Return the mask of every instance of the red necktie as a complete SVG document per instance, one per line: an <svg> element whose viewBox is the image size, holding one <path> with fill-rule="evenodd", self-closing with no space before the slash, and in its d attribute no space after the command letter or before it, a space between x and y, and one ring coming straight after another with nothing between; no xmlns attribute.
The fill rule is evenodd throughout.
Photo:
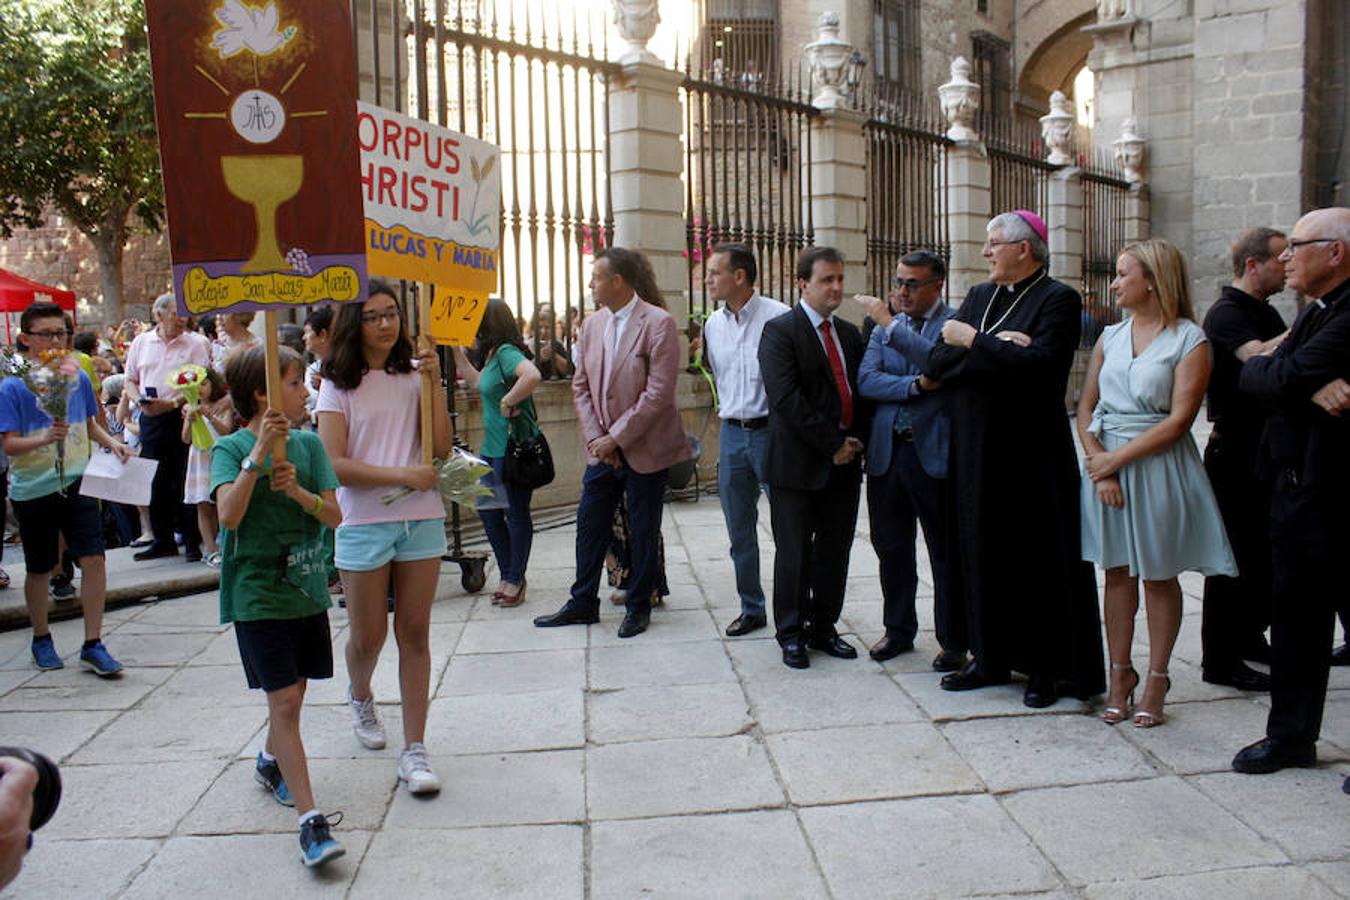
<svg viewBox="0 0 1350 900"><path fill-rule="evenodd" d="M851 428L853 417L853 404L843 364L831 333L831 322L827 318L819 327L823 334L828 360L835 382L841 405L841 423L844 429Z"/></svg>

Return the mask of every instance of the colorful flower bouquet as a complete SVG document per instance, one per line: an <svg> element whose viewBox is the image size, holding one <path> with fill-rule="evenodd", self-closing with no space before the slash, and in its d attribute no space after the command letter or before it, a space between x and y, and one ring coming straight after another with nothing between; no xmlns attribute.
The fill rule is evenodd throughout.
<svg viewBox="0 0 1350 900"><path fill-rule="evenodd" d="M170 384L177 388L183 395L186 401L186 408L192 417L190 428L193 445L200 450L208 450L214 445L214 439L202 416L197 414L200 407L200 397L201 385L207 378L207 370L199 364L186 364L169 373Z"/></svg>
<svg viewBox="0 0 1350 900"><path fill-rule="evenodd" d="M79 383L80 368L76 359L62 350L38 351L36 361L12 348L5 348L2 366L4 374L21 378L26 386L35 396L39 409L56 423L65 423L67 419L69 400ZM56 444L56 471L63 496L65 486L65 442L62 438Z"/></svg>
<svg viewBox="0 0 1350 900"><path fill-rule="evenodd" d="M434 463L437 470L437 485L444 501L475 509L501 508L507 505L504 492L496 489L496 478L487 462L459 447L455 447L448 458ZM405 486L398 488L381 498L385 504L392 504L413 493L412 489Z"/></svg>

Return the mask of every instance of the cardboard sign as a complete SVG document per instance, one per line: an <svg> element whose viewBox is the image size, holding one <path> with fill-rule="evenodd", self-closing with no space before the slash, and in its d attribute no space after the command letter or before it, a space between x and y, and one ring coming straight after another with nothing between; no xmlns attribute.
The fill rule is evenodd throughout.
<svg viewBox="0 0 1350 900"><path fill-rule="evenodd" d="M328 300L364 300L366 276L358 154L355 146L357 81L348 4L322 0L146 0L157 119L173 267L174 292L184 315L285 308Z"/></svg>
<svg viewBox="0 0 1350 900"><path fill-rule="evenodd" d="M498 287L500 183L499 149L494 145L376 106L359 102L357 109L357 140L360 150L360 186L364 202L367 262L371 273L436 285L436 298L431 307L430 334L437 343L471 344L490 294Z"/></svg>

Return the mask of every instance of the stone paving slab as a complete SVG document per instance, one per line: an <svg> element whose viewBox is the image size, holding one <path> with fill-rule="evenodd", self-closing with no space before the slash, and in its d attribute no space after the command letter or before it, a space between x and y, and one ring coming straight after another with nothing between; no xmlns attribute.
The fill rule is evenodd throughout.
<svg viewBox="0 0 1350 900"><path fill-rule="evenodd" d="M586 655L583 649L510 653L456 654L451 660L437 692L442 696L457 695L526 693L561 688L583 689L586 684Z"/></svg>
<svg viewBox="0 0 1350 900"><path fill-rule="evenodd" d="M586 819L583 751L565 750L471 756L432 755L431 762L443 781L443 790L435 800L396 791L384 826L391 829L440 829L458 827L579 823Z"/></svg>
<svg viewBox="0 0 1350 900"><path fill-rule="evenodd" d="M371 835L358 831L343 831L340 837L348 855L317 872L306 869L299 864L299 846L296 834L178 837L168 840L126 893L127 900L177 900L186 896L199 900L238 900L243 897L327 898L341 893L351 881L357 863L365 852Z"/></svg>
<svg viewBox="0 0 1350 900"><path fill-rule="evenodd" d="M1199 900L1203 898L1223 898L1227 900L1269 900L1273 898L1298 898L1302 900L1334 900L1341 895L1333 891L1309 872L1295 867L1252 867L1189 875L1164 877L1145 880L1091 885L1085 891L1086 900Z"/></svg>
<svg viewBox="0 0 1350 900"><path fill-rule="evenodd" d="M1303 861L1337 860L1350 857L1350 797L1336 792L1350 771L1350 764L1328 768L1286 770L1269 777L1256 777L1230 772L1193 778L1190 782L1261 835L1273 841L1292 859Z"/></svg>
<svg viewBox="0 0 1350 900"><path fill-rule="evenodd" d="M153 763L181 760L234 757L266 719L266 708L260 704L248 707L202 706L184 704L170 707L142 707L125 712L71 757L71 762L86 764L114 763L132 759Z"/></svg>
<svg viewBox="0 0 1350 900"><path fill-rule="evenodd" d="M591 819L638 818L783 806L783 792L774 777L762 744L746 736L628 743L587 748L587 801Z"/></svg>
<svg viewBox="0 0 1350 900"><path fill-rule="evenodd" d="M618 689L631 686L662 684L670 685L721 682L733 682L737 679L721 641L701 641L673 644L629 643L614 647L599 647L589 652L591 689ZM641 636L632 640L641 641Z"/></svg>
<svg viewBox="0 0 1350 900"><path fill-rule="evenodd" d="M734 683L643 686L591 693L589 710L589 738L596 744L690 737L717 737L735 734L748 730L752 723L742 687Z"/></svg>
<svg viewBox="0 0 1350 900"><path fill-rule="evenodd" d="M1095 718L1083 716L1024 716L1015 718L1001 717L950 722L942 726L942 734L973 768L992 792L1000 793L1029 788L1106 781L1120 781L1154 777L1158 772L1140 752L1122 738L1117 729L1130 726L1123 725L1113 728Z"/></svg>
<svg viewBox="0 0 1350 900"><path fill-rule="evenodd" d="M432 831L385 830L373 838L348 897L384 900L393 897L428 896L466 898L508 898L566 900L584 897L583 828L575 825L550 825Z"/></svg>
<svg viewBox="0 0 1350 900"><path fill-rule="evenodd" d="M124 896L125 887L160 848L159 841L142 839L52 840L44 831L35 841L19 877L6 888L9 897L64 898L78 897L84 900L110 900ZM72 860L78 860L78 865L72 865Z"/></svg>
<svg viewBox="0 0 1350 900"><path fill-rule="evenodd" d="M62 765L63 794L59 811L40 833L42 840L62 838L95 839L114 837L164 837L172 833L176 826L228 766L225 760L194 760L146 765L142 763L125 763L109 765Z"/></svg>
<svg viewBox="0 0 1350 900"><path fill-rule="evenodd" d="M810 679L797 679L791 677L746 679L746 689L756 719L766 733L895 722L915 722L927 720L921 710L892 680L876 669L864 670L853 676L835 675Z"/></svg>
<svg viewBox="0 0 1350 900"><path fill-rule="evenodd" d="M985 796L953 796L810 808L800 811L801 821L835 898L870 900L881 897L944 898L1003 892L1025 893L1059 889L1062 885L1050 864L992 798Z"/></svg>
<svg viewBox="0 0 1350 900"><path fill-rule="evenodd" d="M1002 804L1071 883L1081 885L1104 880L1124 880L1242 866L1285 863L1289 857L1192 786L1174 776L1150 780L1025 791L1005 798Z"/></svg>
<svg viewBox="0 0 1350 900"><path fill-rule="evenodd" d="M821 877L812 864L810 850L794 815L787 809L716 815L599 822L592 827L591 898L622 900L635 897L720 897L812 900L829 896Z"/></svg>
<svg viewBox="0 0 1350 900"><path fill-rule="evenodd" d="M463 754L559 749L582 746L585 742L583 693L572 688L545 692L494 696L479 695L441 698L432 701L428 717L426 745L436 751Z"/></svg>

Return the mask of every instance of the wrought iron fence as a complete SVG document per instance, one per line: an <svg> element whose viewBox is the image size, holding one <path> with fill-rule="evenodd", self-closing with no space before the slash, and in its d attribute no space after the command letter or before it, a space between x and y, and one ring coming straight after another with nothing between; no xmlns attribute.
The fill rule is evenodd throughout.
<svg viewBox="0 0 1350 900"><path fill-rule="evenodd" d="M814 240L810 206L810 120L817 112L804 97L800 84L766 79L753 82L728 78L717 68L695 70L688 61L681 94L685 117L685 208L691 320L700 320L713 308L703 278L703 262L716 244L741 241L753 249L759 268L758 289L764 294L791 303L796 256Z"/></svg>
<svg viewBox="0 0 1350 900"><path fill-rule="evenodd" d="M536 311L547 303L561 322L568 322L568 310L584 311L592 255L612 240L613 228L609 188L608 84L618 67L607 61L605 9L593 4L551 4L538 0L503 3L487 0L351 0L358 52L373 82L362 86L372 102L496 144L501 150L501 237L498 294L513 306L522 323L532 321Z"/></svg>
<svg viewBox="0 0 1350 900"><path fill-rule="evenodd" d="M1107 152L1099 148L1079 151L1082 170L1083 208L1083 241L1082 274L1084 308L1081 347L1091 348L1107 325L1120 321L1120 312L1110 291L1110 285L1114 278L1117 257L1125 241L1129 184Z"/></svg>
<svg viewBox="0 0 1350 900"><path fill-rule="evenodd" d="M991 172L991 210L996 214L1016 209L1031 209L1044 217L1048 211L1048 178L1056 167L1046 162L1044 146L1038 130L1031 123L999 116L982 117L979 128L989 153Z"/></svg>
<svg viewBox="0 0 1350 900"><path fill-rule="evenodd" d="M867 268L873 294L885 298L890 278L898 261L909 252L925 248L949 260L950 251L947 221L946 161L949 142L937 112L912 93L881 89L861 101L868 118L863 130L866 141Z"/></svg>

